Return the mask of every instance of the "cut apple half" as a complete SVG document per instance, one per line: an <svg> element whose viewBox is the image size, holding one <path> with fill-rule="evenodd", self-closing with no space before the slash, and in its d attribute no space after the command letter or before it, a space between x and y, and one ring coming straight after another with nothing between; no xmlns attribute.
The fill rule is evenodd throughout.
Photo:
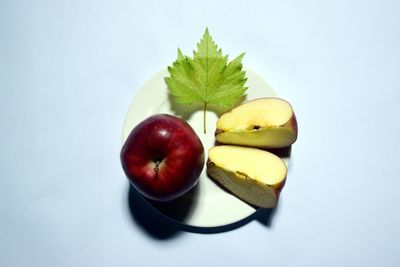
<svg viewBox="0 0 400 267"><path fill-rule="evenodd" d="M222 115L217 122L217 128L215 134L217 141L224 144L231 144L263 148L279 148L288 147L296 141L298 131L296 118L291 105L286 101L280 98L271 97L257 99L247 102Z"/></svg>
<svg viewBox="0 0 400 267"><path fill-rule="evenodd" d="M287 167L281 158L269 152L260 149L228 145L222 145L213 147L209 149L207 167L207 172L209 176L226 189L239 198L252 205L265 208L271 208L276 206L280 191L283 187L287 173Z"/></svg>

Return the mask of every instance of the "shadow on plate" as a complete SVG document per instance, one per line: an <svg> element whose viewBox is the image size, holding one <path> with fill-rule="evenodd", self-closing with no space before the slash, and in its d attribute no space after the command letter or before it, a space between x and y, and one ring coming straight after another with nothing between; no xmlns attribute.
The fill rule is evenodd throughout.
<svg viewBox="0 0 400 267"><path fill-rule="evenodd" d="M291 157L292 146L290 145L291 146L281 148L273 149L267 149L259 148L261 149L272 153L281 158L283 158L290 159ZM225 144L218 142L216 139L214 142L214 146L224 145ZM247 146L250 147L252 146Z"/></svg>
<svg viewBox="0 0 400 267"><path fill-rule="evenodd" d="M149 200L144 198L133 186L129 186L128 201L128 206L133 222L143 229L146 234L151 237L158 240L167 240L175 238L184 232L208 234L220 233L233 230L245 225L254 220L258 221L267 227L270 227L272 218L277 208L271 209L258 209L251 215L237 222L227 225L215 227L199 227L187 225L180 222L190 215L190 208L192 204L191 200L197 193L196 187L180 198L170 202L162 203Z"/></svg>
<svg viewBox="0 0 400 267"><path fill-rule="evenodd" d="M257 221L267 227L271 227L272 218L276 211L276 207L272 209L267 209L261 208L257 209L253 214L241 220L231 224L215 227L198 227L187 225L181 224L181 229L185 231L190 232L204 234L212 234L221 233L234 230L243 226L253 221Z"/></svg>
<svg viewBox="0 0 400 267"><path fill-rule="evenodd" d="M285 158L290 158L291 156L292 145L287 147L276 149L265 149L268 151L278 156L278 157Z"/></svg>

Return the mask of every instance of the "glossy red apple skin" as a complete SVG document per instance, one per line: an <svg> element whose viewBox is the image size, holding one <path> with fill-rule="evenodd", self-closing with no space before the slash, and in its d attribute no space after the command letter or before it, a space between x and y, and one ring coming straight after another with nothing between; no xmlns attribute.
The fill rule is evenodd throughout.
<svg viewBox="0 0 400 267"><path fill-rule="evenodd" d="M132 130L123 146L120 154L122 166L127 176L131 183L141 194L150 199L161 201L170 201L182 195L195 186L204 166L204 148L199 138L195 132L187 122L177 117L166 114L156 114L146 119L140 123Z"/></svg>

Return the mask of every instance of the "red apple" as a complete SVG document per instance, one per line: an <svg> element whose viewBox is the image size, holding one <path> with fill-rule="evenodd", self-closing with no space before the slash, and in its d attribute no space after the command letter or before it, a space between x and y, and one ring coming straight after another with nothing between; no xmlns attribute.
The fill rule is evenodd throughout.
<svg viewBox="0 0 400 267"><path fill-rule="evenodd" d="M204 166L204 148L199 138L195 132L187 122L175 116L164 114L158 114L150 117L141 122L132 130L124 144L120 153L122 166L128 178L133 186L143 195L148 198L159 201L170 201L182 195L195 186Z"/></svg>

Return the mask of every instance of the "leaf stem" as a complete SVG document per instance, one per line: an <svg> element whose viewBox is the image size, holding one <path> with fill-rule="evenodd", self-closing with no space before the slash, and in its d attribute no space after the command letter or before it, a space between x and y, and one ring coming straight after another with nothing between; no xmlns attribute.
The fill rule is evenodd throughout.
<svg viewBox="0 0 400 267"><path fill-rule="evenodd" d="M203 117L204 115L203 120L204 134L206 134L206 114L207 106L207 102L204 102L204 110Z"/></svg>

